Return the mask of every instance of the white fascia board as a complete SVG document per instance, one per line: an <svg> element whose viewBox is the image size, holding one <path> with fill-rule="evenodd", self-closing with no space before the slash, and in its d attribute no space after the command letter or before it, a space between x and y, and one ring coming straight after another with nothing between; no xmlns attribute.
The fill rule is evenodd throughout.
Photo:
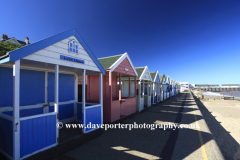
<svg viewBox="0 0 240 160"><path fill-rule="evenodd" d="M142 77L145 72L147 66L145 66L143 71L140 77L139 78L140 82L142 79ZM140 67L139 66L139 68L140 68Z"/></svg>
<svg viewBox="0 0 240 160"><path fill-rule="evenodd" d="M155 76L154 83L158 75L159 79L160 82L160 79L159 72L157 71L155 72L157 72Z"/></svg>
<svg viewBox="0 0 240 160"><path fill-rule="evenodd" d="M154 71L156 72L155 76L153 80L154 83L158 83L156 82L155 82L158 75L158 71Z"/></svg>
<svg viewBox="0 0 240 160"><path fill-rule="evenodd" d="M155 82L157 74L156 72L153 82Z"/></svg>
<svg viewBox="0 0 240 160"><path fill-rule="evenodd" d="M145 73L147 71L150 78L148 81L152 81L152 80L149 70L147 66L145 66L145 69L143 71L141 76L140 76L139 80L148 80L146 79L142 79L142 77Z"/></svg>
<svg viewBox="0 0 240 160"><path fill-rule="evenodd" d="M162 80L163 82L165 78L165 74L163 74L163 80ZM161 84L166 84L166 80L165 83L161 82L163 83Z"/></svg>
<svg viewBox="0 0 240 160"><path fill-rule="evenodd" d="M112 71L110 72L112 72L116 69L119 64L126 58L127 58L136 75L137 77L138 75L136 71L130 58L128 54L126 53L128 52L124 53L114 64L111 64L113 65L108 68Z"/></svg>
<svg viewBox="0 0 240 160"><path fill-rule="evenodd" d="M166 78L168 79L164 82L167 84L169 84L169 77Z"/></svg>

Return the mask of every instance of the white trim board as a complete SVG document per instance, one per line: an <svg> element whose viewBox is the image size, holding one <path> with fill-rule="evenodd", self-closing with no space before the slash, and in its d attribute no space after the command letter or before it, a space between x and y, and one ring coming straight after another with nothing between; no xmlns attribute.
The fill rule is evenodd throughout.
<svg viewBox="0 0 240 160"><path fill-rule="evenodd" d="M167 80L165 80L165 84L169 84L169 76L167 76ZM166 76L165 75L165 77L166 77Z"/></svg>
<svg viewBox="0 0 240 160"><path fill-rule="evenodd" d="M159 82L155 82L156 80L157 75L159 78L160 83L159 81L160 84L161 82L159 72L157 71L153 71L158 73L155 74L155 76L153 82L153 83L157 83Z"/></svg>
<svg viewBox="0 0 240 160"><path fill-rule="evenodd" d="M152 81L152 80L149 70L147 66L145 66L143 71L140 77L139 78L140 81L144 80L149 81L153 82ZM146 72L149 77L149 79L147 78L143 78L143 76Z"/></svg>
<svg viewBox="0 0 240 160"><path fill-rule="evenodd" d="M161 78L160 80L160 84L165 84L166 84L165 79L165 74L163 74L163 79L161 83ZM159 73L159 78L160 78L160 74ZM165 83L163 83L163 82L164 82Z"/></svg>
<svg viewBox="0 0 240 160"><path fill-rule="evenodd" d="M134 67L132 62L127 52L125 53L113 64L108 68L111 70L112 73L124 59L127 58L130 64L136 75L137 76L138 76L137 71L136 73L135 67Z"/></svg>

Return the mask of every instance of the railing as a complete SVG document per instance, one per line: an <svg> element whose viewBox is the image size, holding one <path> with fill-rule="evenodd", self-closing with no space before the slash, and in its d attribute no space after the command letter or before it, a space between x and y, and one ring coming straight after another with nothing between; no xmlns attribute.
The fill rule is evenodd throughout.
<svg viewBox="0 0 240 160"><path fill-rule="evenodd" d="M2 113L0 113L0 117L8 120L13 121L13 117Z"/></svg>
<svg viewBox="0 0 240 160"><path fill-rule="evenodd" d="M86 105L86 106L87 109L97 107L101 104L91 103L85 103ZM82 104L82 102L76 102L76 104Z"/></svg>
<svg viewBox="0 0 240 160"><path fill-rule="evenodd" d="M86 126L89 125L91 121L91 124L95 124L97 126L102 124L102 115L101 104L89 103L85 103L85 112L84 110L83 112L84 108L82 106L82 102L77 102L77 120L81 122L85 125L84 129L83 127L83 133L87 133L96 129L98 129L91 126Z"/></svg>
<svg viewBox="0 0 240 160"><path fill-rule="evenodd" d="M50 112L48 113L44 113L33 115L20 117L20 122L19 127L20 125L19 133L20 131L20 156L22 159L32 155L43 150L50 148L57 145L57 130L56 126L57 118L57 112ZM4 112L13 112L13 107L10 106L6 107L0 107L0 136L1 134L0 141L0 151L12 160L13 154L13 138L12 140L13 134L13 117L10 115L4 114ZM93 124L102 124L101 104L86 103L85 111L82 115L83 123L86 125L91 122ZM20 110L28 110L39 108L44 108L45 103L41 103L41 104L22 106L21 105ZM79 105L82 103L80 102L76 102L72 100L71 101L59 102L59 105L71 104L72 103ZM89 132L98 128L91 127L84 129L84 133ZM53 106L55 102L50 102L48 106ZM81 111L82 114L82 108Z"/></svg>
<svg viewBox="0 0 240 160"><path fill-rule="evenodd" d="M41 103L33 105L27 105L18 107L21 109L19 110L31 109L40 108L44 108L44 105L49 104L51 106L53 106L55 102L51 102L47 103ZM7 106L5 107L0 107L0 113L9 111L13 111L13 107L11 106ZM69 101L60 102L57 104L61 105L73 103L75 103L75 100L71 100Z"/></svg>
<svg viewBox="0 0 240 160"><path fill-rule="evenodd" d="M25 117L20 118L20 156L21 158L25 158L40 151L47 149L53 146L57 145L57 129L56 125L57 119L57 112L51 112L53 113L48 113L37 115Z"/></svg>
<svg viewBox="0 0 240 160"><path fill-rule="evenodd" d="M57 112L50 112L52 113L47 113L29 116L23 117L20 118L20 156L23 157L32 155L33 153L43 149L52 145L56 145L56 121L57 117L56 116ZM12 158L13 152L12 154L13 148L12 138L13 132L13 123L12 125L13 118L12 116L2 113L0 113L0 121L1 125L0 130L1 135L0 142L1 146L0 147L1 150L7 157ZM8 138L6 137L10 137L10 139Z"/></svg>
<svg viewBox="0 0 240 160"><path fill-rule="evenodd" d="M51 112L49 113L40 114L36 115L30 116L20 118L20 121L23 121L31 119L43 117L48 116L55 115L58 113L56 112Z"/></svg>

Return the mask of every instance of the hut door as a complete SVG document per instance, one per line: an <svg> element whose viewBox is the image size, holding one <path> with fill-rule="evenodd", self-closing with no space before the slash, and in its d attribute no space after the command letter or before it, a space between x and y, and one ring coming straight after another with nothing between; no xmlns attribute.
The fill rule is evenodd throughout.
<svg viewBox="0 0 240 160"><path fill-rule="evenodd" d="M129 95L129 82L127 81L122 81L122 99L120 101L120 118L124 117L128 115L127 110L127 105L126 107L127 103L128 99L127 99Z"/></svg>
<svg viewBox="0 0 240 160"><path fill-rule="evenodd" d="M129 82L131 83L130 86L130 97L134 97L135 95L135 85L134 81Z"/></svg>
<svg viewBox="0 0 240 160"><path fill-rule="evenodd" d="M128 103L129 99L123 99L121 100L120 101L120 118L124 117L128 115L129 115L129 111L127 110L129 110Z"/></svg>
<svg viewBox="0 0 240 160"><path fill-rule="evenodd" d="M123 82L122 87L122 97L128 97L129 95L129 85L128 81L123 81L122 84Z"/></svg>

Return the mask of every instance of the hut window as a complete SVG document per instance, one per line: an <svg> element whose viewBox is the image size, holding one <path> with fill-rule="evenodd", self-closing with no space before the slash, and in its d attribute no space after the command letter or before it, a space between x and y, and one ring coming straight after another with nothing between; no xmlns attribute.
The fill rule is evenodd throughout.
<svg viewBox="0 0 240 160"><path fill-rule="evenodd" d="M69 40L69 52L77 53L78 55L78 45L76 41L75 40L71 40L70 42Z"/></svg>

